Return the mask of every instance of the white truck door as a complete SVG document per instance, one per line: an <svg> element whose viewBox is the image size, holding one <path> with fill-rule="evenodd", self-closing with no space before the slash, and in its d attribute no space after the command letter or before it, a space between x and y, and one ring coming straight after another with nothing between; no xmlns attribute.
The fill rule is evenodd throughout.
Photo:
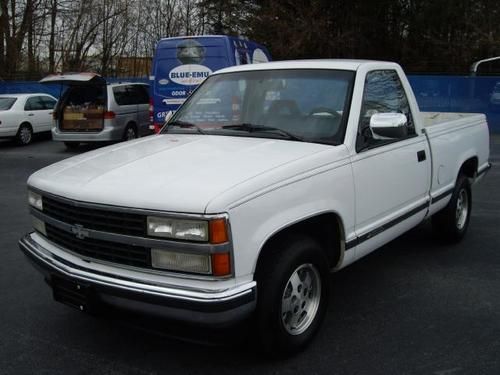
<svg viewBox="0 0 500 375"><path fill-rule="evenodd" d="M430 163L431 156L425 135L417 133L412 112L404 88L396 71L390 70L374 70L367 73L364 88L356 142L356 153L352 158L352 164L355 188L356 210L356 258L361 257L399 235L403 231L417 224L422 220L427 212L431 170ZM370 130L370 121L373 115L379 113L403 113L407 118L405 134L392 137L383 137Z"/></svg>

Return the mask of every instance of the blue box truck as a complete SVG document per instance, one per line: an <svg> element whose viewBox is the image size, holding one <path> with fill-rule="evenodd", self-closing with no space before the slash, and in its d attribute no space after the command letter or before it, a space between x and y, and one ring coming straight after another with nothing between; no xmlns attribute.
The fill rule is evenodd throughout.
<svg viewBox="0 0 500 375"><path fill-rule="evenodd" d="M236 37L219 35L210 36L195 36L164 38L158 42L153 61L151 80L151 113L153 128L157 133L162 127L168 112L176 111L197 86L201 83L214 71L230 66L243 64L267 62L271 60L268 50L263 46L251 41Z"/></svg>

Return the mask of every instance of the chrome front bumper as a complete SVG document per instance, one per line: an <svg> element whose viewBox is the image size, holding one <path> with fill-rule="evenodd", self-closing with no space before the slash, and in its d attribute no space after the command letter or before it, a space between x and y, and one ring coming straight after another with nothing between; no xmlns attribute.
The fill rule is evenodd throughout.
<svg viewBox="0 0 500 375"><path fill-rule="evenodd" d="M64 279L90 290L97 301L117 307L171 318L197 324L224 325L239 321L247 317L254 311L256 302L256 285L254 281L228 289L213 291L192 288L186 289L173 286L160 285L156 283L150 283L131 277L126 277L96 270L84 265L76 264L62 258L45 248L33 238L32 234L28 234L19 241L20 248L29 259L42 273L49 283L54 278Z"/></svg>

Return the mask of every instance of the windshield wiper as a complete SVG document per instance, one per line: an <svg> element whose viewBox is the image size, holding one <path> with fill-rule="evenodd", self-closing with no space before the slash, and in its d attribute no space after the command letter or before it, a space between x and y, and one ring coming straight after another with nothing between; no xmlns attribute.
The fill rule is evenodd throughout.
<svg viewBox="0 0 500 375"><path fill-rule="evenodd" d="M240 124L236 124L223 126L222 129L239 130L246 131L250 133L255 132L274 132L286 137L287 139L297 141L306 142L306 140L294 134L280 128L262 125L257 125L249 123L242 123Z"/></svg>
<svg viewBox="0 0 500 375"><path fill-rule="evenodd" d="M195 124L189 122L178 120L166 124L166 132L168 132L168 128L171 126L177 126L183 128L192 128L196 129L197 132L201 134L206 135L206 134L200 127Z"/></svg>

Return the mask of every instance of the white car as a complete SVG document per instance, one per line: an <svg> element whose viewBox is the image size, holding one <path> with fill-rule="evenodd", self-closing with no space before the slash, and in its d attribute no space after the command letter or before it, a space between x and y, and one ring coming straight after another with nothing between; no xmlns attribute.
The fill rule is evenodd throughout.
<svg viewBox="0 0 500 375"><path fill-rule="evenodd" d="M19 144L26 145L32 142L34 133L47 132L51 131L53 124L53 120L52 115L57 99L49 94L39 93L33 93L31 94L6 94L0 95L0 138L15 138Z"/></svg>
<svg viewBox="0 0 500 375"><path fill-rule="evenodd" d="M481 179L490 168L488 127L484 115L460 113L421 113L405 74L398 64L377 61L305 60L237 66L215 72L192 94L158 135L104 148L65 160L36 172L28 180L30 206L35 231L20 240L21 249L42 271L52 287L55 299L86 312L101 303L156 313L198 324L227 324L253 315L262 348L271 352L292 353L304 347L312 339L326 313L331 281L329 273L342 269L431 217L436 234L451 243L460 241L466 233L471 216L473 184Z"/></svg>

